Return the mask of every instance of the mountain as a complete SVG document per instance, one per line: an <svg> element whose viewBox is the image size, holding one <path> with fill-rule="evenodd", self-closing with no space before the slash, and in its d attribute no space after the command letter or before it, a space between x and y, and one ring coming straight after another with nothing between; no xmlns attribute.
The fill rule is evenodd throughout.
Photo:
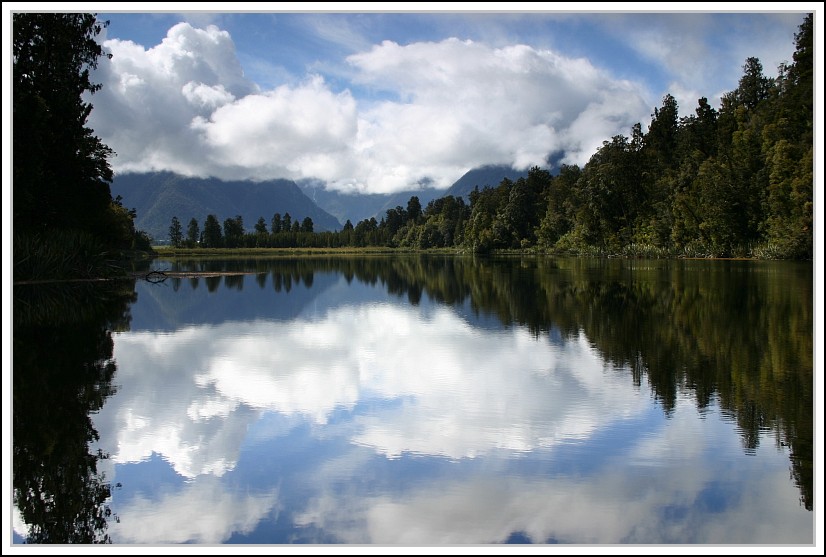
<svg viewBox="0 0 826 557"><path fill-rule="evenodd" d="M406 209L410 196L417 196L423 209L432 200L449 195L463 198L468 202L468 195L477 185L481 189L487 186L496 187L506 177L514 181L523 176L527 176L527 170L521 171L515 170L507 165L486 165L467 172L447 190L428 189L407 191L391 194L348 194L325 189L325 183L314 180L307 180L297 183L303 192L319 206L337 218L342 223L349 219L354 226L362 220L374 217L380 221L385 215L387 210L400 206Z"/></svg>
<svg viewBox="0 0 826 557"><path fill-rule="evenodd" d="M300 221L309 216L313 221L315 231L340 230L343 226L334 216L322 209L303 193L294 181L280 179L261 182L243 181L224 181L212 178L190 178L167 172L116 175L111 185L112 197L121 195L123 207L136 210L137 216L135 226L151 235L156 242L168 241L170 224L173 216L177 217L185 232L190 219L195 218L202 230L207 215L214 214L222 224L224 219L242 215L245 231L250 232L260 217L264 218L269 229L272 216L278 211L282 216L288 212L294 221Z"/></svg>
<svg viewBox="0 0 826 557"><path fill-rule="evenodd" d="M496 188L505 177L515 182L521 177L527 177L528 170L515 170L511 167L507 165L486 165L469 171L460 178L446 191L441 195L446 196L451 195L455 197L463 197L467 203L469 194L478 186L480 190L487 186Z"/></svg>
<svg viewBox="0 0 826 557"><path fill-rule="evenodd" d="M326 190L323 182L313 181L304 181L297 183L303 192L320 207L334 216L343 223L349 219L354 226L363 220L375 217L378 222L385 216L387 210L400 206L406 208L408 202L412 196L417 196L422 206L425 207L429 201L440 197L445 193L441 190L431 189L405 191L391 194L352 194L344 193L333 190Z"/></svg>

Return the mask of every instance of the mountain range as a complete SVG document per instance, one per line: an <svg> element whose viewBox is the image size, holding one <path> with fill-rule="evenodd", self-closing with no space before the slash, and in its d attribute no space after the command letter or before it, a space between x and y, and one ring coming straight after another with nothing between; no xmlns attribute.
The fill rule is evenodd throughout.
<svg viewBox="0 0 826 557"><path fill-rule="evenodd" d="M264 217L268 230L274 213L289 214L295 222L310 217L313 221L315 231L340 230L348 219L353 225L372 216L381 221L387 210L400 206L406 209L410 196L417 196L423 208L432 200L446 195L461 196L467 201L469 193L476 187L496 186L505 178L515 180L528 171L517 171L508 166L490 165L470 170L446 190L426 189L388 194L348 194L326 189L323 182L309 180L298 183L284 178L260 182L244 181L224 181L213 178L201 178L187 177L168 172L117 174L110 187L113 198L120 195L123 206L136 211L135 228L145 231L159 244L168 239L172 218L177 217L185 232L190 219L195 218L202 229L207 215L214 214L222 224L225 219L241 215L246 231L251 231L260 217Z"/></svg>
<svg viewBox="0 0 826 557"><path fill-rule="evenodd" d="M223 181L212 178L200 178L186 177L167 172L134 174L116 175L110 187L113 198L121 195L123 207L136 210L135 228L145 231L157 242L163 242L169 238L169 228L173 216L177 217L185 232L191 219L196 218L202 231L206 217L210 214L215 215L222 224L225 219L242 216L245 231L252 231L259 217L263 217L269 230L272 217L277 212L283 216L288 212L294 221L302 221L306 216L312 219L315 231L338 230L343 226L334 216L322 209L306 196L293 181L280 179L261 182L243 181Z"/></svg>

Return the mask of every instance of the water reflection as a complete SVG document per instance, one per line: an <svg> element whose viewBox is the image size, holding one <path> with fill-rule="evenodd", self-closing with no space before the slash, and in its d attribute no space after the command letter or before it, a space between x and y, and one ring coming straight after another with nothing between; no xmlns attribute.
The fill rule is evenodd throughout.
<svg viewBox="0 0 826 557"><path fill-rule="evenodd" d="M159 264L182 275L163 284L138 284L130 329L115 334L116 392L94 417L106 475L123 484L110 500L120 519L108 532L119 543L300 543L465 544L525 541L536 543L812 543L812 349L811 266L782 264L505 259L480 260L434 257L322 258ZM184 273L237 273L188 276Z"/></svg>
<svg viewBox="0 0 826 557"><path fill-rule="evenodd" d="M244 429L264 411L299 416L317 425L329 424L336 413L352 415L350 439L392 458L411 453L458 459L486 454L495 449L527 451L585 437L601 426L646 410L648 399L620 373L605 373L602 361L582 337L558 346L539 341L523 328L500 331L477 330L445 308L436 307L426 316L411 308L385 303L333 309L316 319L300 319L287 323L261 321L186 328L171 334L139 333L118 336L116 357L122 369L140 369L133 385L124 371L118 381L124 386L117 405L108 405L96 423L116 433L117 445L109 449L115 462L139 460L154 453L163 455L178 473L189 478L206 473L222 474L236 462ZM119 407L119 416L110 413Z"/></svg>
<svg viewBox="0 0 826 557"><path fill-rule="evenodd" d="M99 410L115 392L111 382L117 368L112 358L112 330L129 328L128 306L134 299L134 281L91 286L87 283L41 286L14 286L13 448L14 498L19 530L29 543L106 543L110 541L107 529L112 515L109 503L112 487L109 478L98 469L108 455L89 446L99 437L89 415Z"/></svg>

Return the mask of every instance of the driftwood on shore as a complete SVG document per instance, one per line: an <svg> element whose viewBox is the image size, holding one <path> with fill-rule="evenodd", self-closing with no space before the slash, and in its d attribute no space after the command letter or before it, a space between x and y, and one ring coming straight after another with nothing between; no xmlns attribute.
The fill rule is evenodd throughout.
<svg viewBox="0 0 826 557"><path fill-rule="evenodd" d="M247 275L256 274L256 272L230 271L162 271L155 270L144 273L132 273L133 278L146 280L147 282L156 283L164 282L167 278L196 278L209 277L232 276Z"/></svg>
<svg viewBox="0 0 826 557"><path fill-rule="evenodd" d="M128 279L143 280L153 283L160 283L169 278L194 278L247 275L258 274L254 272L228 271L207 271L203 272L191 271L160 271L154 270L147 272L131 272L125 275L112 277L59 278L45 279L19 280L13 282L14 285L29 285L59 283L96 282L105 282Z"/></svg>

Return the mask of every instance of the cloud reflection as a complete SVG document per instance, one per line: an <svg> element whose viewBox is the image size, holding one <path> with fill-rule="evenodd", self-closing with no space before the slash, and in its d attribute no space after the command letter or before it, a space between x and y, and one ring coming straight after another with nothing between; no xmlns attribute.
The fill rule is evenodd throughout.
<svg viewBox="0 0 826 557"><path fill-rule="evenodd" d="M164 494L157 500L140 495L120 505L124 509L118 512L119 521L111 524L110 529L113 539L120 543L158 544L167 543L184 543L215 544L224 542L235 533L248 534L268 514L277 510L277 492L273 491L258 495L228 491L215 479L205 478L195 483L187 484L178 492Z"/></svg>
<svg viewBox="0 0 826 557"><path fill-rule="evenodd" d="M553 344L520 328L489 330L475 328L448 308L418 308L386 304L341 307L290 322L259 321L184 328L173 333L121 333L114 340L120 390L94 419L114 463L139 462L157 453L188 481L176 495L149 494L118 502L117 540L141 543L216 543L266 527L264 519L277 505L272 485L248 485L245 498L219 478L237 467L243 447L257 446L270 459L269 439L286 437L292 428L309 423L309 435L323 439L334 452L302 459L300 470L286 466L272 484L285 481L301 498L284 504L301 535L322 542L429 545L501 543L516 533L536 543L797 543L811 539L811 525L788 483L778 482L776 470L788 467L787 457L778 450L771 468L765 458L744 460L732 425L717 419L698 420L691 398L682 398L668 419L653 407L649 395L630 381L626 370L616 370L605 364L583 335ZM381 469L393 475L407 455L420 456L419 463L437 472L363 489L359 487ZM579 446L586 452L569 471L561 463L569 449ZM604 443L629 423L647 425L617 442ZM532 454L543 470L519 467ZM256 427L277 414L277 428ZM773 507L758 503L768 497L783 502Z"/></svg>
<svg viewBox="0 0 826 557"><path fill-rule="evenodd" d="M503 473L486 467L471 474L436 475L399 491L353 496L336 487L336 477L294 519L299 526L314 526L343 543L422 545L482 544L503 543L516 533L535 543L615 544L794 544L812 541L812 524L806 509L796 504L796 494L766 461L773 461L778 468L786 466L786 457L780 453L734 466L712 468L704 451L714 450L723 463L734 461L741 451L730 431L717 420L697 421L692 404L682 400L674 415L657 434L666 437L690 437L696 431L698 443L677 443L667 462L634 461L639 448L633 445L611 457L598 457L597 469L581 475ZM766 499L776 501L776 505L765 505Z"/></svg>
<svg viewBox="0 0 826 557"><path fill-rule="evenodd" d="M107 447L116 462L140 462L155 453L162 455L180 475L223 474L235 465L246 428L265 412L299 415L317 425L325 425L336 410L352 411L351 440L392 458L411 452L457 459L482 455L492 450L528 451L567 440L587 438L599 426L640 412L648 401L619 374L605 373L604 364L583 338L559 347L518 328L504 331L477 330L444 307L423 315L413 308L389 305L370 305L334 309L319 319L282 323L263 321L186 328L171 334L125 333L116 337L115 352L122 390L102 411L97 427L116 431L117 447ZM400 404L383 404L368 413L355 411L356 404L392 400Z"/></svg>

